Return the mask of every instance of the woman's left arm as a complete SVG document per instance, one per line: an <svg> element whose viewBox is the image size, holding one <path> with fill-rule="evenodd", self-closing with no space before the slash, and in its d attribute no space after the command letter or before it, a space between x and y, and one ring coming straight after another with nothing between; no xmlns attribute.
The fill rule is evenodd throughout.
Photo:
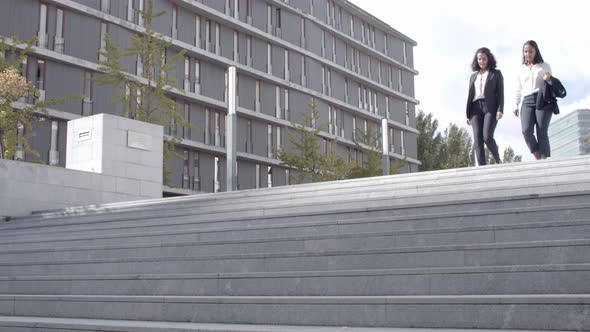
<svg viewBox="0 0 590 332"><path fill-rule="evenodd" d="M497 78L496 82L497 82L496 88L497 98L498 104L497 113L503 113L504 101L504 87L503 76L500 70L498 70L497 73Z"/></svg>

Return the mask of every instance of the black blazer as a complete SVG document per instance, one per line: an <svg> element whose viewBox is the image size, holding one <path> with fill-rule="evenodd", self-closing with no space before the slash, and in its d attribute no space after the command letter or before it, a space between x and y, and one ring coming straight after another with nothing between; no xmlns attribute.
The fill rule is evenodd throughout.
<svg viewBox="0 0 590 332"><path fill-rule="evenodd" d="M487 112L499 112L503 113L504 99L504 92L503 77L501 71L496 69L491 69L488 74L485 85L484 94ZM474 72L471 76L469 82L469 89L466 110L466 114L467 118L471 118L472 105L475 94L474 82L476 79L478 72Z"/></svg>
<svg viewBox="0 0 590 332"><path fill-rule="evenodd" d="M536 108L539 110L544 110L553 112L553 114L559 114L559 108L557 104L557 98L564 98L567 94L566 90L560 80L554 77L551 77L551 84L544 80L543 86L537 95Z"/></svg>

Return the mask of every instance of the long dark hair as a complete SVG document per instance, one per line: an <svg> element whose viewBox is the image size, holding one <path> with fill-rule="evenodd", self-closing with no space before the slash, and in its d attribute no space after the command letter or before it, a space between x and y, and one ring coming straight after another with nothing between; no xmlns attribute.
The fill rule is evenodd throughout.
<svg viewBox="0 0 590 332"><path fill-rule="evenodd" d="M535 49L535 56L533 60L535 65L536 64L543 63L544 61L538 46L536 42L533 40L528 40L523 44L522 51L523 54L522 59L522 64L527 64L526 61L524 54L524 48L527 44Z"/></svg>
<svg viewBox="0 0 590 332"><path fill-rule="evenodd" d="M491 52L487 47L481 47L476 51L472 61L471 67L473 71L479 71L480 69L477 59L477 54L481 53L486 55L488 59L487 67L488 71L490 69L496 69L497 65L496 59L495 58Z"/></svg>

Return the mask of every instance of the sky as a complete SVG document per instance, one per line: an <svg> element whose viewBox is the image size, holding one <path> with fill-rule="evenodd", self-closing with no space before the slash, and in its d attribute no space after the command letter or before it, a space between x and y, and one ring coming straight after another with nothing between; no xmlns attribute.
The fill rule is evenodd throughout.
<svg viewBox="0 0 590 332"><path fill-rule="evenodd" d="M512 113L515 108L514 93L517 72L522 60L521 50L524 42L531 39L537 42L545 62L550 64L554 76L562 81L567 91L567 97L559 101L561 115L553 116L552 121L576 109L590 108L590 26L587 22L589 18L586 1L568 0L555 1L545 0L528 1L500 0L483 2L464 0L349 0L354 4L380 19L398 31L417 42L418 46L414 48L414 67L419 73L415 78L415 94L420 103L416 108L432 114L439 122L439 128L444 130L451 122L472 130L465 124L465 109L469 77L472 72L470 67L475 51L480 47L488 47L494 55L505 79L505 95L504 118L499 121L495 134L501 156L505 147L510 146L526 160L532 160L521 133L520 122Z"/></svg>

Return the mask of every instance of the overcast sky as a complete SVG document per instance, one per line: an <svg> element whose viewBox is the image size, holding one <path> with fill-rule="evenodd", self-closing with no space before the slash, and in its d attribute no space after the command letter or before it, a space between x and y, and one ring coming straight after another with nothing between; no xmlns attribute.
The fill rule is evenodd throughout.
<svg viewBox="0 0 590 332"><path fill-rule="evenodd" d="M429 113L433 113L440 123L439 127L445 128L452 122L470 129L465 123L465 108L469 76L471 72L470 64L476 49L483 46L490 48L496 59L505 79L505 117L499 122L495 135L502 154L505 147L510 145L526 160L532 160L520 132L520 120L513 115L516 72L521 62L521 49L524 42L530 39L537 41L544 60L551 65L554 76L562 81L568 93L567 97L559 101L562 114L553 117L553 121L564 114L580 108L590 108L590 28L586 2L574 0L539 0L533 1L499 0L486 2L463 0L406 0L402 1L382 0L350 0L355 4L417 42L418 46L414 48L414 65L419 74L415 79L416 97L420 102L417 108Z"/></svg>

